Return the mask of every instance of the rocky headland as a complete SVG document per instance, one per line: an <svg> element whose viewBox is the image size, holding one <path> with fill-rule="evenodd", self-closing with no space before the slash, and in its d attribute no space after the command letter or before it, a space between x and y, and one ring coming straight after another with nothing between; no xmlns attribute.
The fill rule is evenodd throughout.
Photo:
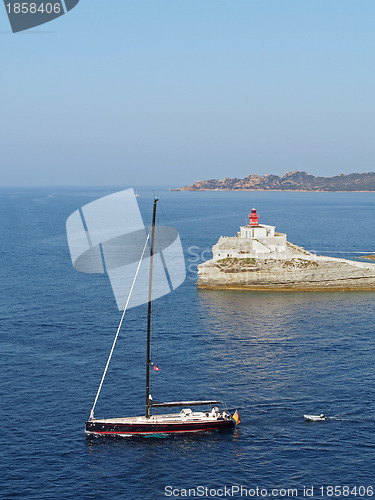
<svg viewBox="0 0 375 500"><path fill-rule="evenodd" d="M332 177L317 177L302 171L286 172L282 177L272 174L260 176L256 174L252 174L242 179L229 177L219 180L215 179L198 181L191 185L182 187L174 190L179 191L223 190L244 191L250 191L259 190L270 191L274 190L281 191L342 191L375 191L375 172L363 173L342 174Z"/></svg>
<svg viewBox="0 0 375 500"><path fill-rule="evenodd" d="M323 256L314 255L303 248L288 242L285 234L275 232L273 226L251 224L243 226L235 237L220 237L219 241L212 247L213 259L198 265L199 278L197 284L199 288L218 289L232 289L278 291L333 291L356 290L375 290L375 264Z"/></svg>

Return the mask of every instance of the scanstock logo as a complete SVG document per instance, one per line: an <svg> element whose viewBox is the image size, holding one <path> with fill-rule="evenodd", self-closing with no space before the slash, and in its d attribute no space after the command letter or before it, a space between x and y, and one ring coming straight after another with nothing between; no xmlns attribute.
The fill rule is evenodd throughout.
<svg viewBox="0 0 375 500"><path fill-rule="evenodd" d="M4 3L9 20L13 33L26 30L35 27L53 20L63 15L75 7L79 2L79 0L32 0L26 1L4 0Z"/></svg>
<svg viewBox="0 0 375 500"><path fill-rule="evenodd" d="M184 256L179 234L175 228L158 225L154 226L154 242L152 260L150 249L150 228L145 228L138 204L134 189L127 189L98 199L83 206L68 217L66 224L67 237L73 266L77 271L90 274L107 274L109 278L119 311L148 303L150 299L154 300L170 293L184 282L186 275ZM151 262L153 279L151 288L149 281Z"/></svg>

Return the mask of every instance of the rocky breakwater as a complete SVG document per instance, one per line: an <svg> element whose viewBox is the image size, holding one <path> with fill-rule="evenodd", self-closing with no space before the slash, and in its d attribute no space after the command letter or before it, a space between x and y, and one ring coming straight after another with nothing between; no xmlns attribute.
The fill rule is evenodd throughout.
<svg viewBox="0 0 375 500"><path fill-rule="evenodd" d="M257 225L248 225L240 228L241 230L236 237L221 237L218 242L213 248L213 259L199 265L198 270L199 278L197 284L199 288L218 289L235 289L281 291L329 291L352 290L375 290L375 264L315 255L298 246L287 241L285 234L272 232L273 226ZM262 238L262 227L264 236Z"/></svg>

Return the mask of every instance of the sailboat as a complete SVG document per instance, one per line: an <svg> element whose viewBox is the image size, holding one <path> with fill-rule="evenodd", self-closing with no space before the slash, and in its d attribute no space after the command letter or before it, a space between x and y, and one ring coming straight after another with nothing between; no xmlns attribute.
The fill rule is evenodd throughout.
<svg viewBox="0 0 375 500"><path fill-rule="evenodd" d="M137 435L142 436L154 436L172 434L192 433L233 429L241 421L237 410L232 414L226 411L220 411L218 405L222 403L217 400L182 401L162 402L154 401L150 393L150 369L155 368L151 360L151 321L153 296L153 281L155 246L155 227L157 203L159 200L155 197L153 205L152 225L149 231L132 283L112 347L89 418L85 423L85 431L87 436L115 436L124 437ZM124 317L128 305L136 282L140 267L149 245L148 289L146 334L146 365L145 388L145 413L139 416L111 418L95 418L94 411ZM159 412L161 408L171 408L180 407L181 411L174 413L153 413L153 409ZM190 408L198 406L208 408L194 411ZM74 263L73 253L72 258Z"/></svg>

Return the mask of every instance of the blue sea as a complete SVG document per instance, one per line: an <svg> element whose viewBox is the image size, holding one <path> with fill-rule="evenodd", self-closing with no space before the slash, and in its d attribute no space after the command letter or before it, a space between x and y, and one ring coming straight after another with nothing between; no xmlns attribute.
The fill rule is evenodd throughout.
<svg viewBox="0 0 375 500"><path fill-rule="evenodd" d="M0 499L96 499L231 498L370 498L375 487L375 292L266 293L198 290L195 283L197 263L210 258L210 250L221 235L234 236L254 206L262 223L275 225L278 231L287 233L288 240L318 254L355 259L375 251L375 193L211 192L172 192L166 188L148 189L138 188L138 200L145 224L150 224L153 195L160 197L159 222L178 228L186 256L187 280L173 293L156 301L152 357L161 370L152 374L152 394L155 400L218 398L231 410L238 408L242 422L233 432L160 438L88 439L83 432L120 317L107 276L78 274L72 267L65 231L66 218L82 205L115 191L107 188L1 188L0 193L0 256L1 398ZM145 340L146 308L142 306L129 310L96 409L96 417L136 416L144 412ZM302 415L323 413L332 418L325 422L307 423Z"/></svg>

